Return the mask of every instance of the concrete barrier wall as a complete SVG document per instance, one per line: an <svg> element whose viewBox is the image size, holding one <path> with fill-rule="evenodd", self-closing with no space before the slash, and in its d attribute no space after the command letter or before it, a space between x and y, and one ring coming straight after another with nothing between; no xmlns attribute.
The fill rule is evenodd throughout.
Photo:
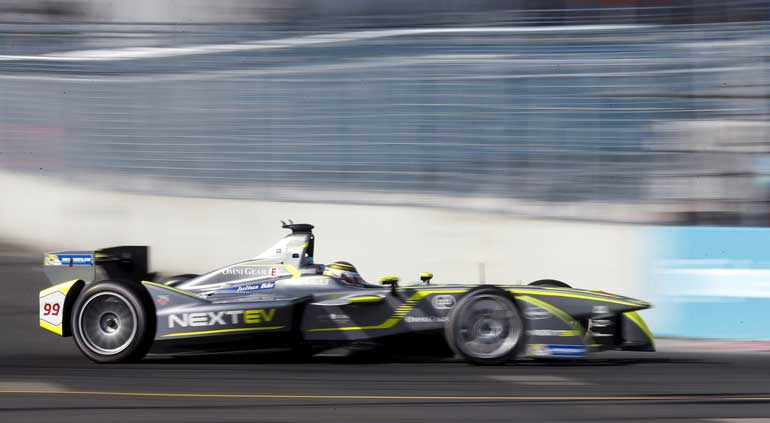
<svg viewBox="0 0 770 423"><path fill-rule="evenodd" d="M286 233L280 226L279 220L288 218L317 225L316 261L321 263L336 260L352 261L367 279L375 281L384 274L399 274L405 282L416 280L420 271L435 272L437 282L475 282L479 280L479 263L484 263L487 282L525 283L542 278L562 279L575 286L602 289L632 296L643 296L643 252L639 240L644 229L636 226L567 222L518 218L506 215L407 207L266 202L240 200L167 197L95 191L57 180L0 173L3 202L0 208L0 237L32 246L41 252L64 249L90 249L127 244L152 246L151 267L166 273L196 273L256 255Z"/></svg>
<svg viewBox="0 0 770 423"><path fill-rule="evenodd" d="M738 228L675 228L530 219L507 215L431 208L253 201L245 200L169 197L98 191L46 178L0 173L0 239L26 245L41 252L68 249L90 249L127 244L151 246L151 268L166 273L199 273L258 254L287 232L278 225L281 218L313 223L317 228L316 261L322 263L338 260L352 261L371 282L386 274L397 274L406 282L415 281L421 271L435 272L437 283L479 282L479 262L485 265L487 283L524 283L543 278L561 279L577 287L600 289L653 301L655 308L643 312L655 334L668 336L731 339L770 339L764 313L770 303L770 230Z"/></svg>

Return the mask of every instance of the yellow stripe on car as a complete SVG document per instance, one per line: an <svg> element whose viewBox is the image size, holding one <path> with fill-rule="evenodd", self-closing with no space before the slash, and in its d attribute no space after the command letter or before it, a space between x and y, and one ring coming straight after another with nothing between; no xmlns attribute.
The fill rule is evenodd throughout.
<svg viewBox="0 0 770 423"><path fill-rule="evenodd" d="M585 331L581 324L564 311L546 302L536 298L524 295L516 297L516 299L541 308L547 311L561 320L569 326L575 331L581 334L586 332Z"/></svg>
<svg viewBox="0 0 770 423"><path fill-rule="evenodd" d="M627 317L639 327L648 337L653 347L654 347L654 339L653 335L651 331L642 318L637 312L633 311L624 313Z"/></svg>
<svg viewBox="0 0 770 423"><path fill-rule="evenodd" d="M559 297L583 299L610 303L635 307L648 307L650 304L640 301L636 302L632 302L590 295L575 294L566 292L557 292L548 290L525 288L522 289L518 288L513 289L505 289L509 292L516 294L526 294L538 296L555 296Z"/></svg>
<svg viewBox="0 0 770 423"><path fill-rule="evenodd" d="M405 303L398 307L390 317L383 322L377 325L318 328L310 329L311 332L332 331L369 330L386 329L391 328L401 321L409 312L411 312L419 301L426 296L436 294L464 293L471 290L467 288L461 289L456 289L426 288L428 289L418 291L405 301ZM537 296L551 296L583 299L632 306L642 306L647 303L639 302L635 303L614 299L563 292L546 291L541 289L523 288L516 288L512 289L505 289L509 292L516 294L527 294ZM566 322L572 321L577 326L572 329L577 330L581 333L586 333L585 329L577 322L566 313L548 303L533 297L525 295L525 297L539 304L546 304L544 308ZM590 338L585 340L589 344L593 342ZM558 310L555 314L552 310ZM523 297L519 296L517 298L521 299Z"/></svg>
<svg viewBox="0 0 770 423"><path fill-rule="evenodd" d="M224 329L201 331L185 332L171 333L162 336L164 337L176 337L198 335L220 334L225 333L243 332L252 331L279 330L286 327L284 326L265 326L263 327L233 328L228 329Z"/></svg>
<svg viewBox="0 0 770 423"><path fill-rule="evenodd" d="M618 296L611 294L572 288L548 287L535 287L523 286L501 285L499 287L511 293L539 296L551 296L581 299L604 302L635 307L646 308L650 307L649 303L642 301ZM479 285L466 286L467 291ZM433 288L430 287L424 287L425 291ZM433 289L441 289L442 288L438 286Z"/></svg>
<svg viewBox="0 0 770 423"><path fill-rule="evenodd" d="M347 299L352 303L369 303L380 302L385 298L382 296L376 296L371 295L367 296L360 296L348 297Z"/></svg>
<svg viewBox="0 0 770 423"><path fill-rule="evenodd" d="M585 345L592 346L596 343L593 338L579 322L566 312L542 300L532 297L524 295L515 298L544 309L560 319L576 332L579 334L583 334L583 341Z"/></svg>
<svg viewBox="0 0 770 423"><path fill-rule="evenodd" d="M172 291L173 292L188 296L200 300L205 299L195 294L188 291L183 290L172 287L158 283L149 281L142 281L143 284L148 285Z"/></svg>
<svg viewBox="0 0 770 423"><path fill-rule="evenodd" d="M39 323L40 327L56 334L60 336L63 336L63 323L59 325L55 326L49 323L39 319Z"/></svg>
<svg viewBox="0 0 770 423"><path fill-rule="evenodd" d="M411 296L401 305L397 308L392 315L383 322L377 325L318 328L310 329L309 332L332 331L372 330L392 328L402 320L408 313L412 311L420 300L429 295L438 294L445 294L464 293L468 291L467 289L443 289L439 290L418 291Z"/></svg>

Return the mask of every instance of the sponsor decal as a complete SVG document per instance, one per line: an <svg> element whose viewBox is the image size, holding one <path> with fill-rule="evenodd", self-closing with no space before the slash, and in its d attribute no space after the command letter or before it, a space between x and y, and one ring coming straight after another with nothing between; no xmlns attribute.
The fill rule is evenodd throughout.
<svg viewBox="0 0 770 423"><path fill-rule="evenodd" d="M274 277L280 275L280 267L255 267L239 266L224 269L220 272L224 275L249 276L253 276Z"/></svg>
<svg viewBox="0 0 770 423"><path fill-rule="evenodd" d="M580 336L579 332L574 330L564 330L542 329L534 329L532 330L528 330L527 333L532 336L550 336L563 337Z"/></svg>
<svg viewBox="0 0 770 423"><path fill-rule="evenodd" d="M584 357L586 354L586 347L583 345L570 345L548 344L530 344L528 347L528 355L536 357Z"/></svg>
<svg viewBox="0 0 770 423"><path fill-rule="evenodd" d="M454 308L456 304L456 298L452 295L437 295L432 298L431 302L433 307L434 308L440 310L445 310Z"/></svg>
<svg viewBox="0 0 770 423"><path fill-rule="evenodd" d="M59 326L62 322L63 307L65 299L65 295L59 291L56 291L39 298L39 318L44 321L54 326Z"/></svg>
<svg viewBox="0 0 770 423"><path fill-rule="evenodd" d="M161 306L164 306L170 303L170 299L168 295L160 295L156 296L156 303Z"/></svg>
<svg viewBox="0 0 770 423"><path fill-rule="evenodd" d="M274 318L276 313L276 309L252 309L250 310L238 310L211 312L201 312L170 314L168 317L168 324L169 328L180 327L199 327L222 326L245 324L259 324L271 322Z"/></svg>
<svg viewBox="0 0 770 423"><path fill-rule="evenodd" d="M592 307L592 313L595 315L599 315L610 314L610 310L608 306L604 305L597 305Z"/></svg>
<svg viewBox="0 0 770 423"><path fill-rule="evenodd" d="M245 292L259 290L267 290L275 288L275 282L271 281L262 283L245 285L232 288L228 289L238 292Z"/></svg>
<svg viewBox="0 0 770 423"><path fill-rule="evenodd" d="M47 254L45 258L45 265L50 266L93 266L93 256L90 254Z"/></svg>
<svg viewBox="0 0 770 423"><path fill-rule="evenodd" d="M528 304L524 311L524 315L526 319L531 320L537 320L546 319L551 317L551 313L544 309L540 307Z"/></svg>
<svg viewBox="0 0 770 423"><path fill-rule="evenodd" d="M450 319L448 317L438 316L407 316L404 320L408 323L437 323L446 322Z"/></svg>

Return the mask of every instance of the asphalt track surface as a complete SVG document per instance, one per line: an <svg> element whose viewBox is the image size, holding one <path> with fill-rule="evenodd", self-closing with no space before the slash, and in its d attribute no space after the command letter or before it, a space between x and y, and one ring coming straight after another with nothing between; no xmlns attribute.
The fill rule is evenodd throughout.
<svg viewBox="0 0 770 423"><path fill-rule="evenodd" d="M282 353L168 358L156 357L131 365L95 365L82 356L70 338L62 339L37 328L37 290L48 286L40 266L40 253L16 253L0 247L0 332L0 422L151 422L265 421L270 422L349 422L506 421L711 421L756 423L770 419L770 355L664 351L655 353L604 353L582 360L551 363L523 362L501 367L478 367L450 360L434 362L418 359L369 357L345 358L314 358L302 363L287 361Z"/></svg>

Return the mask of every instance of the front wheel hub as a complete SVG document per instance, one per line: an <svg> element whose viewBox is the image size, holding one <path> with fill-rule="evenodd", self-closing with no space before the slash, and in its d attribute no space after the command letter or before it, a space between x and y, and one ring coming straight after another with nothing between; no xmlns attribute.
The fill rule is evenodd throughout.
<svg viewBox="0 0 770 423"><path fill-rule="evenodd" d="M465 351L468 355L480 358L495 358L508 355L517 345L522 333L522 321L513 303L507 299L494 295L480 295L460 311L459 322L460 334L458 347Z"/></svg>
<svg viewBox="0 0 770 423"><path fill-rule="evenodd" d="M109 312L103 315L100 319L100 327L102 331L106 334L113 334L118 331L120 323L119 317L113 313Z"/></svg>
<svg viewBox="0 0 770 423"><path fill-rule="evenodd" d="M90 350L101 355L115 355L125 350L135 338L137 333L137 314L130 301L120 294L113 292L100 292L89 298L80 310L77 322L85 345Z"/></svg>

